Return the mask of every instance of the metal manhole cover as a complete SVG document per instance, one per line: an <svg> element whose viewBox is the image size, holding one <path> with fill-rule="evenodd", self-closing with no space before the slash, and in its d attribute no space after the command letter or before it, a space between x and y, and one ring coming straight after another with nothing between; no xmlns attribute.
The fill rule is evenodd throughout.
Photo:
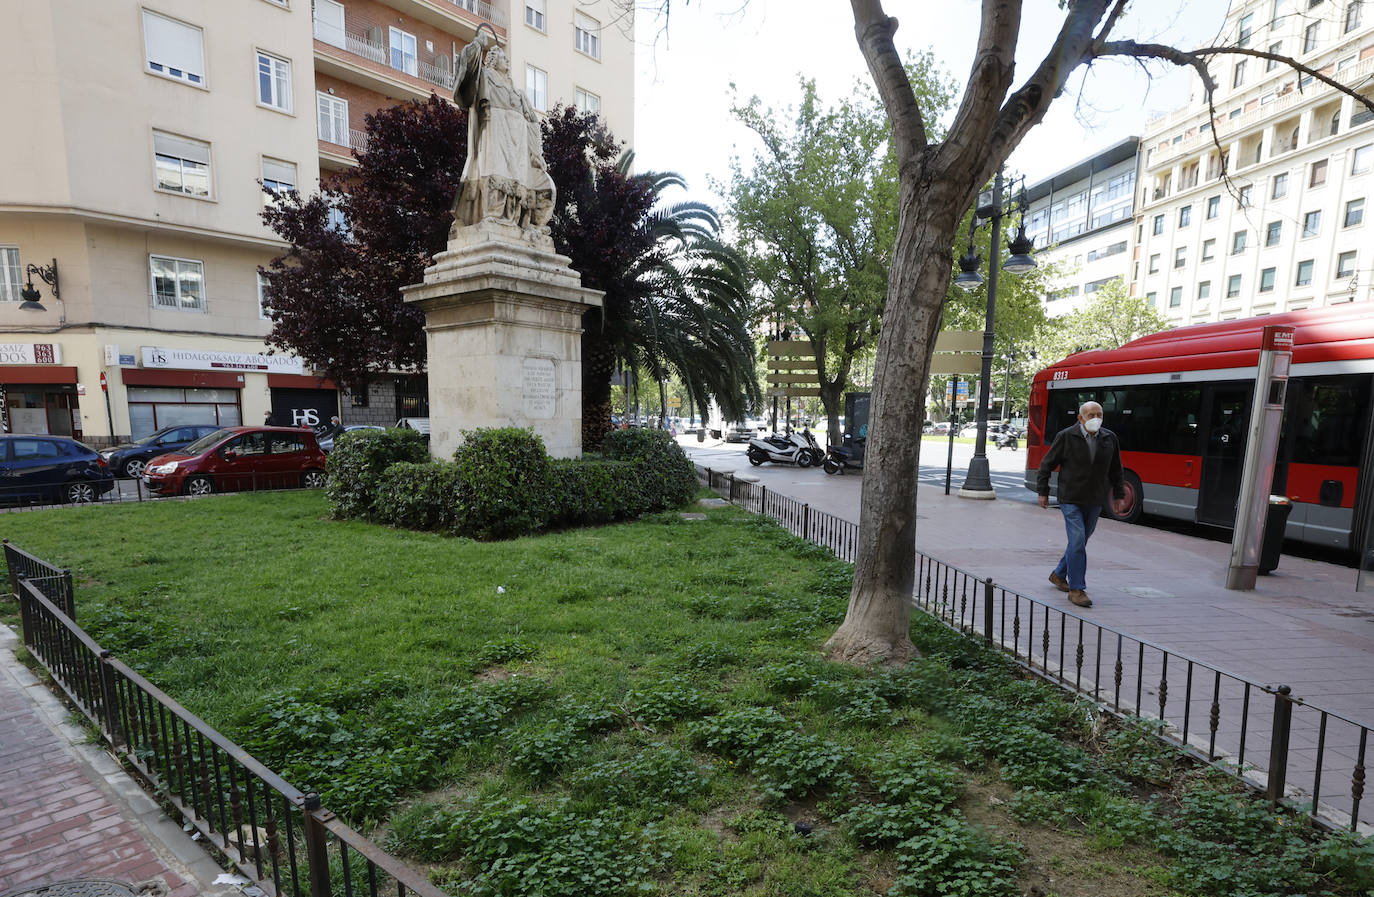
<svg viewBox="0 0 1374 897"><path fill-rule="evenodd" d="M166 887L162 882L154 881L134 885L110 879L100 879L92 878L61 881L40 885L27 886L0 894L0 897L138 897L138 895L160 895L166 893Z"/></svg>

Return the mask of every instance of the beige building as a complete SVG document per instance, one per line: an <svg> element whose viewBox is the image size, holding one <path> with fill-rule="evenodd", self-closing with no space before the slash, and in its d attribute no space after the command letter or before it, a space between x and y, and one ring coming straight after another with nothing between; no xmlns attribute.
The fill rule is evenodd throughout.
<svg viewBox="0 0 1374 897"><path fill-rule="evenodd" d="M1199 81L1190 105L1149 122L1141 142L1142 165L1132 273L1133 291L1150 299L1176 324L1189 324L1370 299L1374 294L1374 247L1364 209L1374 201L1374 112L1332 87L1281 64L1257 57L1219 56L1213 65L1215 113L1208 110ZM1374 6L1362 0L1251 0L1232 3L1223 32L1227 39L1251 48L1290 56L1374 99ZM1230 184L1220 178L1223 159L1230 174Z"/></svg>
<svg viewBox="0 0 1374 897"><path fill-rule="evenodd" d="M0 147L0 404L6 431L74 435L96 445L174 424L260 422L270 409L280 422L313 422L341 409L344 419L388 421L423 410L423 383L379 377L370 396L343 396L289 355L267 354L257 269L287 248L259 221L264 198L258 183L314 191L322 171L347 169L363 142L363 115L399 101L447 95L453 58L485 22L509 48L517 81L524 71L536 107L549 110L559 103L599 109L617 136L633 133L633 43L610 1L518 0L514 10L476 0L150 0L0 0L12 52L0 55L0 83L5 84L13 128Z"/></svg>

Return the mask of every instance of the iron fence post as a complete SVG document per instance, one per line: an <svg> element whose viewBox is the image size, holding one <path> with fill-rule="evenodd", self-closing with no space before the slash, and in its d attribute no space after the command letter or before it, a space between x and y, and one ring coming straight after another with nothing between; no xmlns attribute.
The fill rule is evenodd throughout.
<svg viewBox="0 0 1374 897"><path fill-rule="evenodd" d="M767 488L766 485L761 486L761 493L759 513L762 515L766 516L766 504Z"/></svg>
<svg viewBox="0 0 1374 897"><path fill-rule="evenodd" d="M11 574L12 578L15 582L15 595L20 604L21 618L21 629L23 644L32 652L34 641L34 627L32 618L33 610L25 589L20 588L26 580L25 574L16 572Z"/></svg>
<svg viewBox="0 0 1374 897"><path fill-rule="evenodd" d="M983 625L985 642L992 643L994 639L993 632L993 597L994 587L993 580L989 577L984 580Z"/></svg>
<svg viewBox="0 0 1374 897"><path fill-rule="evenodd" d="M736 489L736 480L735 473L732 471L729 475L729 496L728 500L733 503L735 499Z"/></svg>
<svg viewBox="0 0 1374 897"><path fill-rule="evenodd" d="M714 485L713 470L708 467L705 468L706 478L706 485L708 489L714 490Z"/></svg>
<svg viewBox="0 0 1374 897"><path fill-rule="evenodd" d="M61 585L63 592L63 608L68 617L75 623L76 621L73 577L69 568L62 571Z"/></svg>
<svg viewBox="0 0 1374 897"><path fill-rule="evenodd" d="M803 539L809 538L809 522L810 518L809 503L804 503L803 506L802 529L801 535Z"/></svg>
<svg viewBox="0 0 1374 897"><path fill-rule="evenodd" d="M1291 688L1286 685L1279 685L1275 691L1274 715L1271 739L1271 745L1266 796L1271 802L1282 799L1285 790L1292 714Z"/></svg>
<svg viewBox="0 0 1374 897"><path fill-rule="evenodd" d="M11 593L18 599L18 589L16 564L14 562L10 548L10 543L8 539L4 539L3 544L5 551L5 556L8 576L10 584Z"/></svg>
<svg viewBox="0 0 1374 897"><path fill-rule="evenodd" d="M105 712L105 721L112 747L118 751L125 743L119 711L114 669L111 663L111 651L103 650L99 656L99 660L103 707Z"/></svg>
<svg viewBox="0 0 1374 897"><path fill-rule="evenodd" d="M303 797L303 832L306 845L307 862L310 879L310 887L311 897L331 897L327 835L327 829L315 814L321 810L321 799L317 792L308 792Z"/></svg>

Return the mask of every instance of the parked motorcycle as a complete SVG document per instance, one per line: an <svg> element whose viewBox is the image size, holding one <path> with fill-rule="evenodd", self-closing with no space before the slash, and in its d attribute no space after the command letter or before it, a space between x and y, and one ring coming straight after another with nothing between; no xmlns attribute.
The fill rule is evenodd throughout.
<svg viewBox="0 0 1374 897"><path fill-rule="evenodd" d="M748 442L747 455L749 462L755 467L767 462L780 463L793 463L800 467L805 468L821 462L824 456L817 442L807 428L789 435L773 434L766 437L753 437Z"/></svg>
<svg viewBox="0 0 1374 897"><path fill-rule="evenodd" d="M826 474L831 475L842 473L845 469L863 470L862 456L857 456L855 452L849 448L837 446L830 446L823 462L823 469Z"/></svg>

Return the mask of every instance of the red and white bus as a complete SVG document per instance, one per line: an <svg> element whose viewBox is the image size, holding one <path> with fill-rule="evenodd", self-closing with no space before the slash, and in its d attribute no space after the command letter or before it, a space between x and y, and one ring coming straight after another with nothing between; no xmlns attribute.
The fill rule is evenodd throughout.
<svg viewBox="0 0 1374 897"><path fill-rule="evenodd" d="M1286 538L1344 549L1357 549L1369 524L1374 490L1374 439L1370 401L1374 394L1374 303L1352 304L1186 327L1149 335L1114 350L1077 353L1040 372L1033 378L1029 414L1026 483L1033 490L1038 466L1056 432L1074 423L1080 403L1091 400L1103 405L1106 426L1120 436L1130 506L1119 518L1134 521L1143 513L1229 528L1234 525L1262 328L1275 323L1295 327L1295 339L1273 490L1293 501Z"/></svg>

